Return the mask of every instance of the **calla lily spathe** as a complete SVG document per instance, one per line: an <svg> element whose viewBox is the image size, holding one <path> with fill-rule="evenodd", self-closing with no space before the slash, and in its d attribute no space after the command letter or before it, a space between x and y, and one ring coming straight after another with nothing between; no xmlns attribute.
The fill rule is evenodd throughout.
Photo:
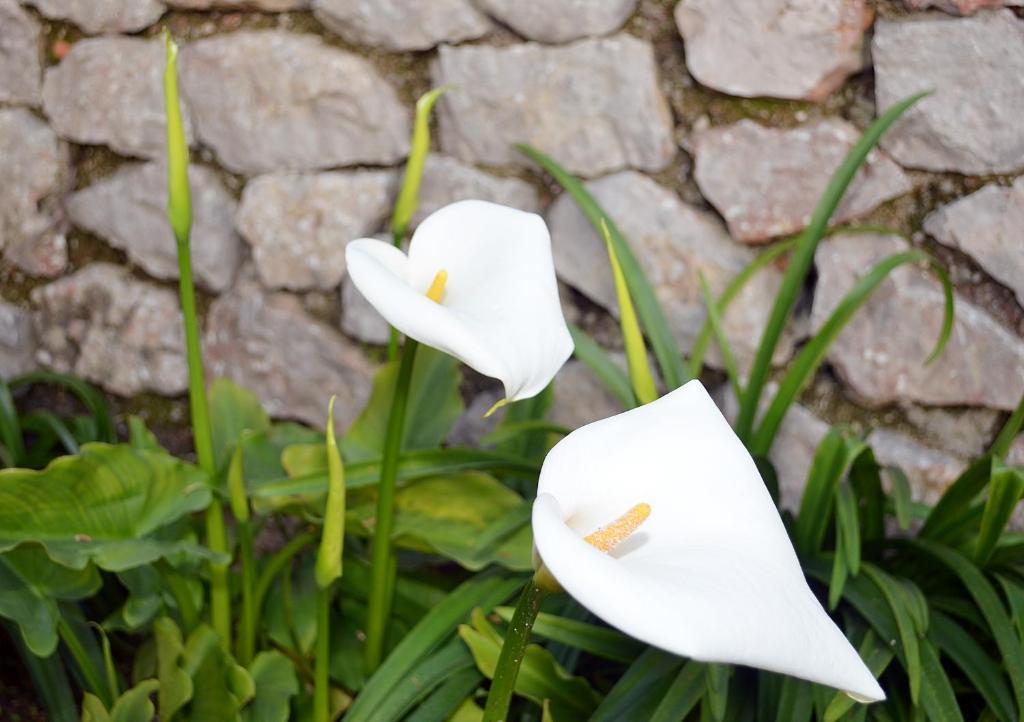
<svg viewBox="0 0 1024 722"><path fill-rule="evenodd" d="M607 623L634 637L678 655L703 661L749 665L832 686L866 702L885 699L876 679L809 589L791 542L753 460L699 382L693 381L653 403L578 429L555 446L544 462L533 512L534 545L545 567L565 590ZM637 505L650 505L649 518L610 553L603 553L582 538Z"/></svg>
<svg viewBox="0 0 1024 722"><path fill-rule="evenodd" d="M492 203L472 200L454 203L434 212L419 225L411 240L408 255L386 242L369 238L351 241L346 248L347 269L355 286L391 325L415 340L449 353L484 375L501 380L508 402L531 397L544 389L571 354L574 346L560 307L548 228L539 216ZM443 271L442 290L437 303L426 295Z"/></svg>

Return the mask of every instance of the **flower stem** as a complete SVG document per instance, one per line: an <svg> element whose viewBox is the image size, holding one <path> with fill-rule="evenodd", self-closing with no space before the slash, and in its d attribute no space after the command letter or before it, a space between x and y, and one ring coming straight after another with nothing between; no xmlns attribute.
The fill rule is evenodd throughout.
<svg viewBox="0 0 1024 722"><path fill-rule="evenodd" d="M331 586L318 588L317 595L317 619L315 657L313 718L314 722L329 722L329 672L330 612Z"/></svg>
<svg viewBox="0 0 1024 722"><path fill-rule="evenodd" d="M246 666L251 662L255 652L256 621L255 598L255 566L253 552L253 541L251 524L247 521L237 523L237 529L242 577L242 606L238 647L238 660L241 665Z"/></svg>
<svg viewBox="0 0 1024 722"><path fill-rule="evenodd" d="M372 674L380 664L383 655L384 637L390 611L394 584L395 568L391 539L394 522L394 501L398 460L404 434L404 425L415 356L418 344L414 339L406 338L402 351L386 433L382 457L381 476L378 488L378 501L375 527L371 547L371 579L366 630L367 635L364 660L367 673Z"/></svg>
<svg viewBox="0 0 1024 722"><path fill-rule="evenodd" d="M495 669L484 712L481 722L501 722L506 719L519 670L524 657L529 638L543 600L548 592L532 578L524 588L513 614Z"/></svg>

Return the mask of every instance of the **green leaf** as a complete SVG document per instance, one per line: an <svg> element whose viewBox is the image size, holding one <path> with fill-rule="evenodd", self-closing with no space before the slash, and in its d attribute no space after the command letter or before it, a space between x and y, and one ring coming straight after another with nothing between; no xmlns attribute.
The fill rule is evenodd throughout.
<svg viewBox="0 0 1024 722"><path fill-rule="evenodd" d="M128 418L129 440L129 444L134 448L138 450L155 451L162 451L163 449L155 435L149 430L142 418L133 415Z"/></svg>
<svg viewBox="0 0 1024 722"><path fill-rule="evenodd" d="M63 387L74 395L85 407L96 425L96 439L108 443L116 443L118 439L110 409L104 396L94 387L78 378L66 374L44 371L36 371L15 378L10 381L11 389L40 383Z"/></svg>
<svg viewBox="0 0 1024 722"><path fill-rule="evenodd" d="M396 546L436 552L453 560L472 570L477 570L494 561L510 569L523 571L532 569L530 531L524 524L516 524L516 531L486 556L481 555L480 537L491 524L514 512L516 520L523 519L527 506L521 497L489 475L477 472L464 472L457 475L429 477L413 481L397 490L395 498L395 523L393 537ZM370 534L376 515L376 494L363 494L351 499L348 522L350 533Z"/></svg>
<svg viewBox="0 0 1024 722"><path fill-rule="evenodd" d="M413 712L406 718L406 722L437 722L441 720L449 720L453 714L480 683L482 676L476 668L472 666L450 676Z"/></svg>
<svg viewBox="0 0 1024 722"><path fill-rule="evenodd" d="M458 361L442 352L427 346L421 346L417 351L412 378L402 448L406 451L437 448L445 438L464 409L459 387L461 377ZM342 448L347 463L378 458L381 456L399 365L397 361L383 365L375 377L369 401L342 440Z"/></svg>
<svg viewBox="0 0 1024 722"><path fill-rule="evenodd" d="M794 544L801 555L812 556L821 549L832 514L836 493L840 483L858 456L867 448L861 439L847 437L841 428L833 427L820 442L814 456L801 502L794 532Z"/></svg>
<svg viewBox="0 0 1024 722"><path fill-rule="evenodd" d="M974 547L974 562L983 567L988 563L1024 491L1024 470L1004 467L995 470L992 475L980 529Z"/></svg>
<svg viewBox="0 0 1024 722"><path fill-rule="evenodd" d="M905 531L909 529L912 518L912 502L911 487L908 477L899 467L889 466L884 469L892 483L892 497L895 516L900 529Z"/></svg>
<svg viewBox="0 0 1024 722"><path fill-rule="evenodd" d="M1001 459L1005 459L1013 443L1024 425L1024 396L1022 396L1017 406L1005 423L996 439L993 443L989 453L993 457Z"/></svg>
<svg viewBox="0 0 1024 722"><path fill-rule="evenodd" d="M530 644L526 648L524 657L515 684L515 693L540 705L550 701L553 716L557 719L586 719L600 701L600 697L583 678L570 675L556 662L548 651L538 645ZM504 639L492 629L486 628L482 630L466 625L460 625L458 633L469 649L481 673L489 679L493 677ZM477 618L476 625L487 624L482 619Z"/></svg>
<svg viewBox="0 0 1024 722"><path fill-rule="evenodd" d="M137 450L125 445L87 444L79 456L58 458L42 471L11 469L0 472L0 552L31 541L41 544L54 562L81 570L91 561L104 570L118 571L145 564L172 553L183 553L210 559L211 553L189 541L159 539L153 536L183 516L206 507L211 497L205 473L165 453Z"/></svg>
<svg viewBox="0 0 1024 722"><path fill-rule="evenodd" d="M430 144L430 115L435 104L442 94L448 90L448 86L441 86L425 93L417 100L414 124L407 164L403 181L394 209L391 223L394 245L399 245L404 237L418 205L419 193L424 167Z"/></svg>
<svg viewBox="0 0 1024 722"><path fill-rule="evenodd" d="M532 631L536 636L570 646L609 660L628 663L636 659L644 648L643 644L613 629L563 617L543 612L539 612ZM513 607L499 607L494 611L507 622L512 619Z"/></svg>
<svg viewBox="0 0 1024 722"><path fill-rule="evenodd" d="M455 639L421 661L393 688L389 696L377 709L374 716L375 722L396 722L404 718L409 711L432 691L450 677L473 669L474 663L473 658L462 643Z"/></svg>
<svg viewBox="0 0 1024 722"><path fill-rule="evenodd" d="M937 722L963 722L963 717L950 681L944 670L934 646L926 640L921 644L922 682L922 695L921 704L925 711L929 720Z"/></svg>
<svg viewBox="0 0 1024 722"><path fill-rule="evenodd" d="M680 352L655 293L627 241L612 219L608 217L582 183L547 155L527 145L516 145L517 149L539 165L573 197L582 212L600 235L602 219L606 222L614 250L620 262L630 295L636 306L636 310L659 364L661 376L669 390L673 390L688 380Z"/></svg>
<svg viewBox="0 0 1024 722"><path fill-rule="evenodd" d="M958 527L958 523L968 515L971 502L980 494L989 483L995 469L994 459L990 456L983 456L971 464L946 490L927 518L919 534L921 538L940 540L948 539L950 533Z"/></svg>
<svg viewBox="0 0 1024 722"><path fill-rule="evenodd" d="M700 700L705 690L704 670L700 664L690 662L683 665L648 722L677 722L684 719L697 704Z"/></svg>
<svg viewBox="0 0 1024 722"><path fill-rule="evenodd" d="M881 592L895 620L909 681L911 700L917 705L920 698L922 677L919 630L908 607L905 593L898 581L877 567L871 564L864 564L863 573Z"/></svg>
<svg viewBox="0 0 1024 722"><path fill-rule="evenodd" d="M1005 672L987 653L975 639L973 635L961 627L951 618L939 612L934 612L931 617L929 636L938 649L955 664L959 667L1001 722L1014 722L1017 718L1013 699Z"/></svg>
<svg viewBox="0 0 1024 722"><path fill-rule="evenodd" d="M4 381L0 378L0 442L9 455L8 466L14 466L22 464L25 457L25 449L19 417L9 388Z"/></svg>
<svg viewBox="0 0 1024 722"><path fill-rule="evenodd" d="M299 693L299 685L294 666L288 658L276 651L259 652L248 669L255 686L255 696L244 708L241 713L241 722L288 722L290 714L290 700Z"/></svg>
<svg viewBox="0 0 1024 722"><path fill-rule="evenodd" d="M911 547L924 553L940 563L959 579L978 607L991 631L994 640L1002 655L1003 663L1011 678L1018 710L1024 710L1024 645L1016 635L1006 610L997 592L981 571L959 552L929 540L917 539L904 542Z"/></svg>
<svg viewBox="0 0 1024 722"><path fill-rule="evenodd" d="M732 670L728 665L720 664L706 664L705 669L705 692L704 699L708 704L712 717L719 722L725 718L729 694L729 680Z"/></svg>
<svg viewBox="0 0 1024 722"><path fill-rule="evenodd" d="M653 647L649 647L635 660L607 694L590 719L590 722L617 722L628 719L644 719L642 709L648 705L653 710L668 691L683 664L683 660ZM688 666L697 666L700 671L700 678L703 691L704 673L704 666L689 661Z"/></svg>
<svg viewBox="0 0 1024 722"><path fill-rule="evenodd" d="M156 692L159 684L156 680L144 680L120 696L108 714L96 697L86 694L83 700L82 722L151 722L154 718L156 711L150 699L151 695Z"/></svg>
<svg viewBox="0 0 1024 722"><path fill-rule="evenodd" d="M416 665L422 658L449 638L457 625L477 606L485 612L505 600L522 586L523 581L520 577L503 578L481 574L468 580L455 589L441 602L435 605L397 645L366 684L346 715L345 722L371 722L375 720L375 712L386 699L393 689Z"/></svg>
<svg viewBox="0 0 1024 722"><path fill-rule="evenodd" d="M647 352L643 337L622 269L612 242L606 220L602 218L600 230L604 238L614 281L619 310L620 326L624 343L631 387L640 404L649 403L657 398L657 393L654 380L648 365Z"/></svg>
<svg viewBox="0 0 1024 722"><path fill-rule="evenodd" d="M53 653L58 643L57 628L60 616L57 600L73 601L90 597L100 589L101 581L95 567L89 566L76 570L60 566L51 561L40 546L26 545L0 555L0 615L17 624L23 641L32 653L40 657L47 657Z"/></svg>
<svg viewBox="0 0 1024 722"><path fill-rule="evenodd" d="M710 287L702 271L698 271L702 295L707 311L707 322L712 332L719 349L731 389L736 399L743 399L739 372L731 345L726 335L719 309L719 305L715 300Z"/></svg>
<svg viewBox="0 0 1024 722"><path fill-rule="evenodd" d="M521 435L537 432L563 437L572 431L568 428L542 419L532 419L524 421L505 423L500 424L481 440L481 445L488 446L501 445Z"/></svg>
<svg viewBox="0 0 1024 722"><path fill-rule="evenodd" d="M840 483L835 500L836 508L837 536L842 539L845 553L847 566L851 574L855 575L859 573L861 556L861 544L857 502L851 487L847 484Z"/></svg>
<svg viewBox="0 0 1024 722"><path fill-rule="evenodd" d="M735 276L731 279L717 300L716 305L719 317L723 317L730 304L739 294L756 273L774 262L783 255L791 251L795 246L797 239L793 238L775 244L761 253ZM689 374L692 378L699 378L703 370L704 357L711 341L713 332L709 315L706 319L690 353Z"/></svg>
<svg viewBox="0 0 1024 722"><path fill-rule="evenodd" d="M636 406L636 400L628 376L611 360L606 352L584 331L577 326L569 323L569 329L574 342L574 355L586 365L604 385L607 390L619 400L625 410Z"/></svg>
<svg viewBox="0 0 1024 722"><path fill-rule="evenodd" d="M219 470L227 463L234 448L245 431L264 432L271 428L270 420L256 395L250 391L225 378L217 378L211 384L209 390L209 402L211 421L211 430L214 454Z"/></svg>
<svg viewBox="0 0 1024 722"><path fill-rule="evenodd" d="M811 685L801 680L791 677L785 677L782 682L781 692L776 715L776 722L810 722L813 710L811 691Z"/></svg>
<svg viewBox="0 0 1024 722"><path fill-rule="evenodd" d="M193 693L193 684L190 675L179 666L179 661L185 650L184 643L178 626L167 616L154 621L153 631L157 652L157 671L159 682L158 702L161 719L170 720L176 712L191 700Z"/></svg>
<svg viewBox="0 0 1024 722"><path fill-rule="evenodd" d="M818 244L827 231L829 222L854 177L884 133L903 113L927 94L923 93L911 97L892 106L872 123L833 174L814 211L807 227L799 236L779 289L748 376L748 381L736 426L738 436L745 441L750 438L761 397L779 339L811 268Z"/></svg>
<svg viewBox="0 0 1024 722"><path fill-rule="evenodd" d="M872 630L868 630L857 650L874 677L879 678L895 656L892 650L880 642L877 636ZM845 692L836 692L827 707L824 714L824 722L838 722L857 702Z"/></svg>
<svg viewBox="0 0 1024 722"><path fill-rule="evenodd" d="M951 333L953 321L953 296L951 283L944 269L928 255L921 251L912 250L893 255L878 263L849 290L817 332L802 348L790 364L772 401L765 412L750 445L751 453L764 455L770 449L786 412L820 367L830 346L864 303L893 270L904 264L922 261L928 262L941 280L946 298L945 314L942 329L933 351L925 363L930 363L943 351Z"/></svg>
<svg viewBox="0 0 1024 722"><path fill-rule="evenodd" d="M74 722L78 719L71 684L68 678L60 655L53 654L45 658L39 657L26 646L21 635L15 632L13 625L6 623L1 626L9 636L21 660L22 665L33 686L50 722Z"/></svg>

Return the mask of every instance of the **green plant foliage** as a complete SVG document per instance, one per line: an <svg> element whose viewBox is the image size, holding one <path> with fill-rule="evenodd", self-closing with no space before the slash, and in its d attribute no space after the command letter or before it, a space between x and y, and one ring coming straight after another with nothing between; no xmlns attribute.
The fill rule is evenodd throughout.
<svg viewBox="0 0 1024 722"><path fill-rule="evenodd" d="M149 722L154 719L155 709L149 697L157 690L159 683L155 680L145 680L123 694L115 703L112 709L108 712L99 698L88 693L84 694L82 709L81 722Z"/></svg>
<svg viewBox="0 0 1024 722"><path fill-rule="evenodd" d="M271 423L258 398L250 391L239 386L228 379L218 378L209 386L209 401L212 439L214 455L219 469L226 465L235 446L246 431L257 432L269 432Z"/></svg>
<svg viewBox="0 0 1024 722"><path fill-rule="evenodd" d="M249 668L249 673L255 686L255 694L251 702L242 709L241 716L242 722L286 722L290 717L290 702L299 692L299 684L294 666L284 655L275 651L267 651L256 656Z"/></svg>
<svg viewBox="0 0 1024 722"><path fill-rule="evenodd" d="M41 472L16 469L0 472L0 550L9 550L26 543L39 543L54 562L76 569L84 569L91 561L104 570L119 571L149 563L173 553L209 558L212 554L189 540L160 537L159 532L187 514L204 509L211 499L206 476L195 468L165 453L135 450L128 446L89 444L78 456L57 459Z"/></svg>

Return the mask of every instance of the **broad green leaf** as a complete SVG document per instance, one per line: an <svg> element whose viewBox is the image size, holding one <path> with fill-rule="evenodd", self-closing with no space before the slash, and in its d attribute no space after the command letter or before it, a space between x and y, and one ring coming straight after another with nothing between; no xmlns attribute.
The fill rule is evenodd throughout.
<svg viewBox="0 0 1024 722"><path fill-rule="evenodd" d="M0 472L0 550L8 550L27 542L39 542L53 560L66 566L82 570L91 560L104 570L118 571L149 563L169 554L182 553L209 559L211 553L187 541L160 539L153 535L183 516L206 507L211 497L205 473L165 453L137 450L125 445L87 444L79 456L58 458L42 471L11 469Z"/></svg>
<svg viewBox="0 0 1024 722"><path fill-rule="evenodd" d="M748 381L736 426L738 436L744 440L750 439L761 398L778 342L811 268L818 244L827 231L830 220L858 171L888 128L908 109L927 94L922 93L902 101L889 108L872 123L833 174L814 211L807 227L799 236L763 332L754 361L748 374ZM752 452L762 456L764 451L758 451L752 448Z"/></svg>
<svg viewBox="0 0 1024 722"><path fill-rule="evenodd" d="M589 722L616 722L627 719L644 719L643 708L648 706L652 712L670 688L684 662L679 658L650 646L634 661L606 695L591 717ZM691 662L687 664L699 667L702 690L704 681L704 666Z"/></svg>
<svg viewBox="0 0 1024 722"><path fill-rule="evenodd" d="M997 717L1002 722L1014 722L1017 718L1014 702L1006 676L1006 672L995 662L975 639L971 633L964 629L951 618L937 612L932 614L929 636L937 648L961 670Z"/></svg>
<svg viewBox="0 0 1024 722"><path fill-rule="evenodd" d="M1003 532L1024 492L1024 470L1004 467L996 469L992 475L980 527L974 548L974 561L983 568L989 561L998 543Z"/></svg>
<svg viewBox="0 0 1024 722"><path fill-rule="evenodd" d="M162 617L153 624L153 631L157 653L157 672L159 683L158 706L161 718L169 720L193 698L193 683L191 677L180 665L180 660L185 650L183 639L179 628L169 617Z"/></svg>
<svg viewBox="0 0 1024 722"><path fill-rule="evenodd" d="M407 451L436 448L441 444L464 409L459 387L461 376L457 359L422 344L417 351L413 371L402 449ZM382 366L375 377L369 401L342 440L343 455L347 463L380 458L398 372L398 362L392 362Z"/></svg>
<svg viewBox="0 0 1024 722"><path fill-rule="evenodd" d="M498 426L481 440L481 446L489 446L502 444L521 435L537 432L563 437L572 431L568 428L542 419L534 419L519 422L503 423Z"/></svg>
<svg viewBox="0 0 1024 722"><path fill-rule="evenodd" d="M449 594L442 602L434 606L397 645L363 688L346 715L345 722L373 722L375 712L386 699L395 685L409 673L423 657L439 646L451 636L456 627L477 606L486 613L496 605L504 601L522 586L523 581L521 577L503 578L481 574L466 581Z"/></svg>
<svg viewBox="0 0 1024 722"><path fill-rule="evenodd" d="M270 590L264 607L262 625L268 637L277 647L292 649L301 654L308 654L312 652L316 638L316 605L317 587L314 570L315 558L308 554Z"/></svg>
<svg viewBox="0 0 1024 722"><path fill-rule="evenodd" d="M164 608L168 601L162 579L156 569L149 565L132 568L118 573L118 579L128 592L128 596L121 608L104 621L104 628L110 630L135 631L152 621Z"/></svg>
<svg viewBox="0 0 1024 722"><path fill-rule="evenodd" d="M43 658L30 651L12 625L0 619L0 625L8 635L20 658L22 667L35 689L38 699L50 722L76 722L78 718L74 696L61 656L56 654Z"/></svg>
<svg viewBox="0 0 1024 722"><path fill-rule="evenodd" d="M209 386L209 404L211 420L211 430L214 454L219 470L226 464L233 449L245 431L260 432L268 431L271 426L270 420L258 398L254 393L225 378L217 378Z"/></svg>
<svg viewBox="0 0 1024 722"><path fill-rule="evenodd" d="M517 149L539 165L573 197L582 212L600 236L602 219L607 223L609 234L637 312L660 368L662 378L670 391L680 386L688 379L679 349L656 296L637 258L614 221L608 217L582 183L550 157L530 146L518 145Z"/></svg>
<svg viewBox="0 0 1024 722"><path fill-rule="evenodd" d="M539 705L543 705L546 699L550 701L553 716L557 719L586 719L600 701L600 697L582 677L574 677L564 670L543 647L533 644L528 644L515 684L515 693L530 700ZM491 629L479 629L462 624L459 628L459 635L470 651L480 672L489 679L493 677L503 642L503 638ZM481 625L482 619L477 618L476 623Z"/></svg>
<svg viewBox="0 0 1024 722"><path fill-rule="evenodd" d="M155 717L155 710L150 698L153 693L157 691L159 683L155 680L144 680L117 699L109 714L98 698L88 693L83 696L82 722L151 722Z"/></svg>
<svg viewBox="0 0 1024 722"><path fill-rule="evenodd" d="M430 144L430 115L435 104L442 94L448 90L448 86L441 86L425 93L417 100L414 124L407 164L402 184L395 205L391 221L392 234L395 246L399 245L404 237L418 205L419 193L424 167Z"/></svg>
<svg viewBox="0 0 1024 722"><path fill-rule="evenodd" d="M928 262L942 282L946 301L943 325L935 346L926 363L933 361L944 349L952 331L953 317L953 295L951 283L944 269L933 259L922 251L911 250L906 252L892 255L878 263L845 294L831 314L811 339L802 348L790 364L750 443L751 454L760 455L767 454L789 408L817 371L823 361L830 346L864 303L893 270L904 264L923 261Z"/></svg>
<svg viewBox="0 0 1024 722"><path fill-rule="evenodd" d="M34 545L25 545L0 555L0 616L9 619L18 626L22 639L32 653L40 657L49 657L56 648L58 640L57 628L60 616L57 600L74 601L92 596L100 589L101 581L95 567L90 565L78 570L60 566L51 561L41 547Z"/></svg>
<svg viewBox="0 0 1024 722"><path fill-rule="evenodd" d="M624 409L629 409L636 406L636 400L627 374L613 362L605 351L584 331L574 324L570 324L569 329L574 342L574 355L587 366L604 385L606 389L618 399Z"/></svg>
<svg viewBox="0 0 1024 722"><path fill-rule="evenodd" d="M644 648L643 644L613 629L543 612L538 614L532 632L539 637L574 647L586 652L614 661L629 663L638 657ZM512 619L513 607L500 607L495 610L498 615L507 622Z"/></svg>
<svg viewBox="0 0 1024 722"><path fill-rule="evenodd" d="M489 475L477 472L464 472L456 475L429 477L411 482L399 488L395 496L395 522L393 539L398 546L439 553L472 570L478 570L493 561L513 570L528 570L532 568L530 531L525 525L517 524L516 531L506 538L486 557L482 557L480 538L491 524L514 512L514 520L521 518L526 505L521 497ZM351 498L348 521L350 533L371 534L376 513L376 495L364 493Z"/></svg>
<svg viewBox="0 0 1024 722"><path fill-rule="evenodd" d="M646 347L627 284L609 232L607 222L602 218L600 229L604 239L614 280L614 284L619 311L620 326L626 353L629 376L633 392L640 404L649 403L657 398L655 383L648 364Z"/></svg>
<svg viewBox="0 0 1024 722"><path fill-rule="evenodd" d="M285 722L289 720L291 699L299 693L299 684L293 663L278 651L259 652L248 669L255 686L255 697L241 710L241 722Z"/></svg>

